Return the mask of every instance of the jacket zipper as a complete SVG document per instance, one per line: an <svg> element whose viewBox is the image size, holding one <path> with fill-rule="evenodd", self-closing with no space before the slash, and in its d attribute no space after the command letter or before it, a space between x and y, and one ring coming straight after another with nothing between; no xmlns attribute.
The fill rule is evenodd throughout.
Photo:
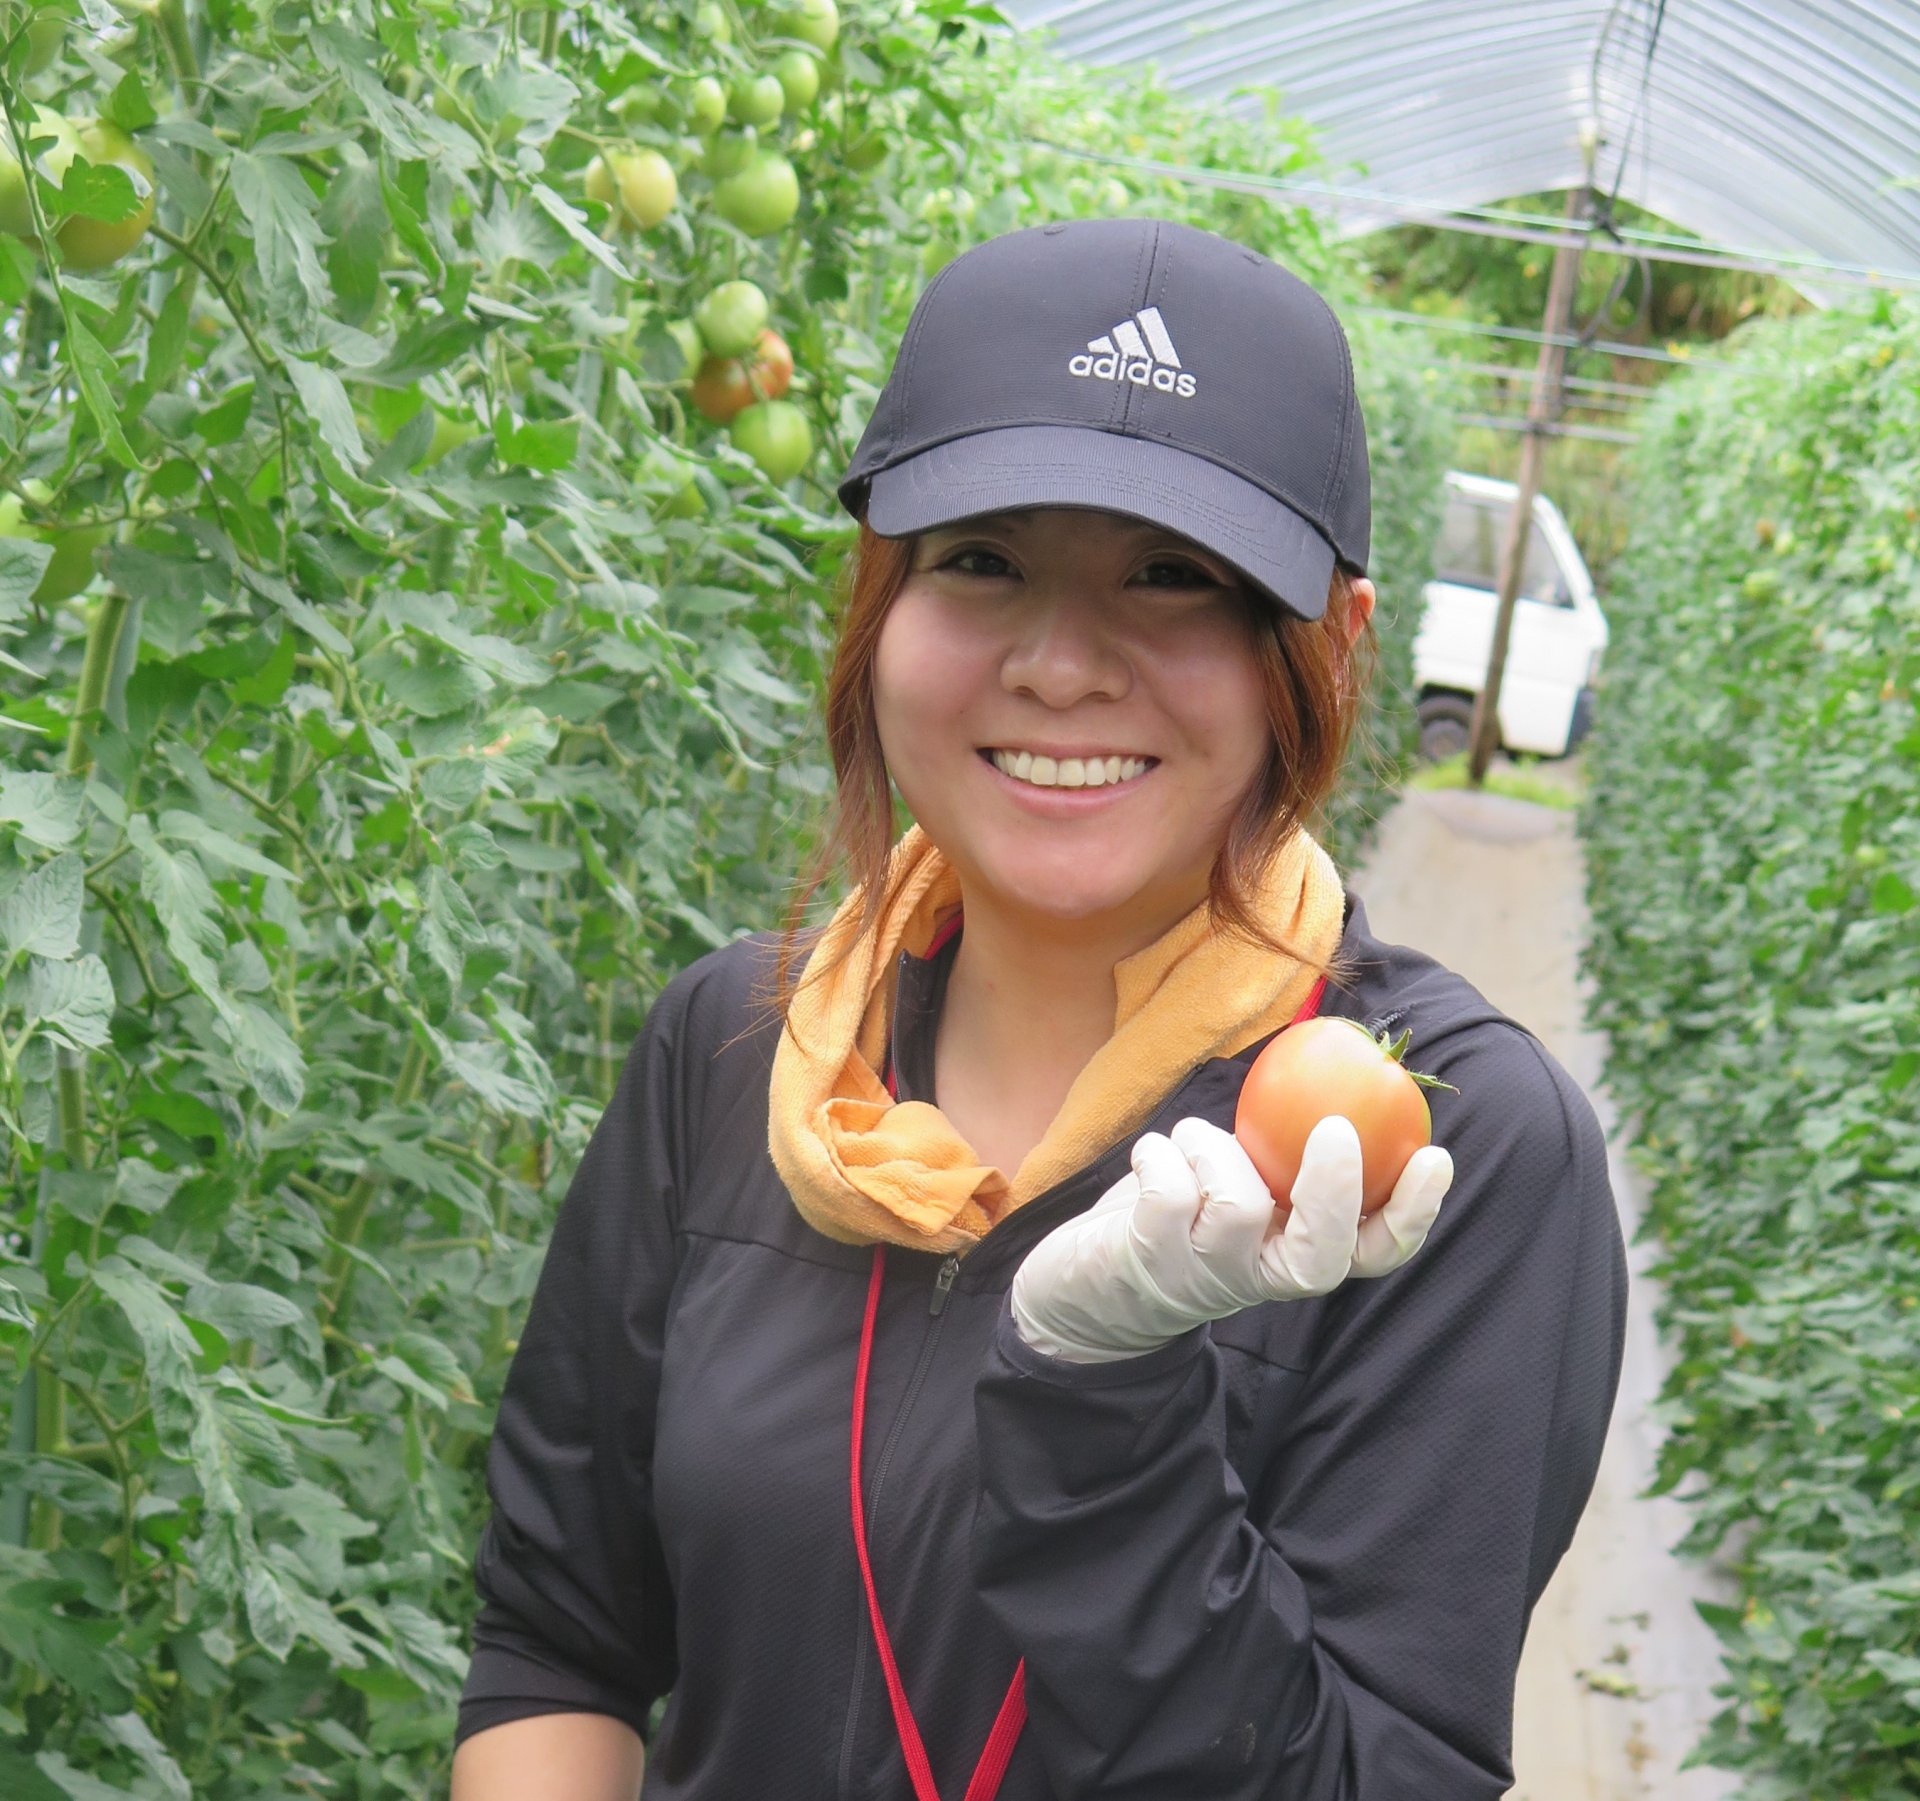
<svg viewBox="0 0 1920 1801"><path fill-rule="evenodd" d="M937 1317L942 1313L959 1267L960 1257L957 1252L949 1254L940 1266L933 1289L930 1305L930 1316Z"/></svg>

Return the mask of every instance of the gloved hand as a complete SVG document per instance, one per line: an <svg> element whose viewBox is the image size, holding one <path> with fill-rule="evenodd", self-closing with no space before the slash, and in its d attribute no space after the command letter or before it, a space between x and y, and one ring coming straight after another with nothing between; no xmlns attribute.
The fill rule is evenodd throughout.
<svg viewBox="0 0 1920 1801"><path fill-rule="evenodd" d="M1383 1276L1408 1261L1423 1245L1454 1174L1449 1152L1432 1144L1414 1153L1384 1208L1362 1222L1362 1161L1358 1135L1347 1118L1323 1117L1308 1138L1284 1225L1264 1181L1233 1134L1197 1116L1180 1120L1169 1135L1146 1133L1132 1147L1132 1168L1085 1213L1061 1225L1034 1246L1015 1274L1010 1302L1016 1327L1026 1344L1068 1362L1103 1362L1143 1354L1199 1324L1263 1302L1323 1295L1349 1277Z"/></svg>

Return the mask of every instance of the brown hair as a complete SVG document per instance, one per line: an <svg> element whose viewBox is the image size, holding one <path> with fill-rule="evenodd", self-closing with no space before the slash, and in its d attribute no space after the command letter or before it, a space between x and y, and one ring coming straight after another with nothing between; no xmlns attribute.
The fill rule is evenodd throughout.
<svg viewBox="0 0 1920 1801"><path fill-rule="evenodd" d="M1299 826L1310 825L1333 790L1362 714L1378 658L1378 640L1370 620L1348 649L1355 590L1353 573L1336 566L1322 619L1306 621L1243 589L1273 737L1266 765L1241 801L1212 868L1208 900L1213 924L1291 958L1299 953L1265 933L1255 917L1249 900L1272 858ZM858 936L863 937L885 916L892 895L882 892L896 835L893 799L877 727L872 673L884 620L909 571L916 539L881 537L862 519L844 583L838 634L826 693L826 729L836 784L827 833L800 880L784 923L770 1001L785 1023L805 965L800 943L809 902L842 864L862 898ZM1340 958L1329 965L1303 958L1322 974L1340 975ZM811 950L818 928L806 934Z"/></svg>

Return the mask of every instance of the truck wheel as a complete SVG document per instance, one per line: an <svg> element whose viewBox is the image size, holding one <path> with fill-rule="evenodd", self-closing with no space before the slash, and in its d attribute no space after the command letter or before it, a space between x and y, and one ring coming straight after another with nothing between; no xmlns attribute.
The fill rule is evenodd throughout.
<svg viewBox="0 0 1920 1801"><path fill-rule="evenodd" d="M1419 753L1422 762L1439 763L1464 753L1470 748L1474 702L1467 697L1454 694L1434 694L1424 698L1418 703Z"/></svg>

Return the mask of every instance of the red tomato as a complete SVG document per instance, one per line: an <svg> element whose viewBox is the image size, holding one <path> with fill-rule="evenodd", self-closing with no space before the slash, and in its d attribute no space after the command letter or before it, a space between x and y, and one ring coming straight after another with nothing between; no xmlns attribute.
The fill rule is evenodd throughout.
<svg viewBox="0 0 1920 1801"><path fill-rule="evenodd" d="M1236 1106L1235 1134L1281 1208L1291 1207L1289 1198L1309 1134L1321 1118L1338 1113L1353 1122L1362 1147L1364 1217L1384 1206L1412 1154L1431 1141L1431 1118L1423 1086L1447 1086L1407 1070L1401 1062L1411 1035L1394 1042L1351 1020L1326 1015L1280 1032L1253 1062Z"/></svg>
<svg viewBox="0 0 1920 1801"><path fill-rule="evenodd" d="M759 335L756 357L751 365L737 358L706 357L692 384L691 396L697 409L706 417L718 423L728 423L754 401L778 399L788 391L794 367L790 349L778 333L766 328Z"/></svg>

